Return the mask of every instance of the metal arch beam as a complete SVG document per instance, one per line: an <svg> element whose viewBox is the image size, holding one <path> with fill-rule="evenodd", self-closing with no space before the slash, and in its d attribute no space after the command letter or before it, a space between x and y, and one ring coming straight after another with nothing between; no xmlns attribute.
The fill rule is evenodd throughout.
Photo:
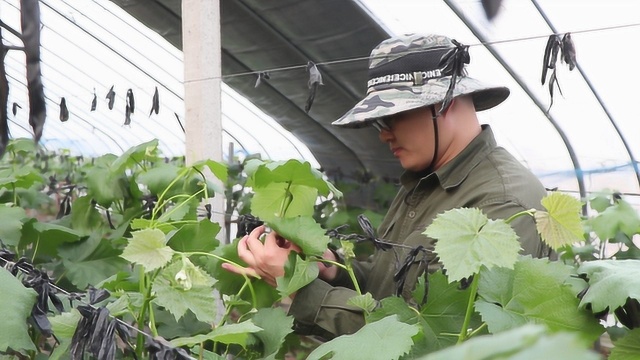
<svg viewBox="0 0 640 360"><path fill-rule="evenodd" d="M568 152L574 167L578 184L580 197L583 199L586 198L586 190L584 182L584 177L576 154L571 144L563 130L560 127L551 114L546 111L543 104L538 100L526 84L519 78L515 72L496 50L491 45L486 45L486 49L488 50L525 92L554 127L562 139ZM460 19L474 35L484 44L489 41L483 35L472 23L458 7L450 0L443 0L449 7ZM583 205L582 210L583 214L587 216L587 206Z"/></svg>
<svg viewBox="0 0 640 360"><path fill-rule="evenodd" d="M576 67L585 81L590 90L593 94L620 138L629 156L635 172L636 178L640 188L640 170L638 167L638 163L633 154L629 145L610 112L600 96L579 63L577 63ZM531 1L547 24L550 27L554 34L558 33L555 27L542 9L537 0L533 0Z"/></svg>

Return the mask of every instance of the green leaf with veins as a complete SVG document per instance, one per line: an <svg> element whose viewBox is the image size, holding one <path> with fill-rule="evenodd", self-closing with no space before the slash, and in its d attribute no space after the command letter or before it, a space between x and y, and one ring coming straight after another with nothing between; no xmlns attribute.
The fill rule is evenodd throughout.
<svg viewBox="0 0 640 360"><path fill-rule="evenodd" d="M577 333L587 342L592 342L605 331L592 313L578 308L579 301L570 285L565 284L571 275L571 267L558 262L551 262L547 259L533 259L529 257L522 257L515 265L514 269L496 268L489 270L484 269L480 274L478 289L479 297L475 304L475 308L481 315L492 333L500 332L530 323L536 323L545 324L551 331L569 331Z"/></svg>
<svg viewBox="0 0 640 360"><path fill-rule="evenodd" d="M630 259L626 260L597 260L582 263L578 269L578 273L587 275L589 286L580 303L580 307L584 308L587 304L591 304L592 312L600 312L607 308L611 309L615 309L625 304L628 298L640 300L640 260L636 259Z"/></svg>
<svg viewBox="0 0 640 360"><path fill-rule="evenodd" d="M544 359L583 360L599 360L598 354L590 350L579 341L574 334L564 333L548 334L543 326L537 325L526 325L498 334L473 338L457 346L451 347L417 359L422 360L443 360L458 359L473 360L496 359Z"/></svg>
<svg viewBox="0 0 640 360"><path fill-rule="evenodd" d="M65 312L58 315L48 317L51 324L52 331L60 342L55 348L48 358L50 360L54 360L64 358L63 356L67 356L69 352L68 349L69 348L78 323L82 317L80 313L75 309L71 309L70 312Z"/></svg>
<svg viewBox="0 0 640 360"><path fill-rule="evenodd" d="M202 160L195 163L191 166L203 172L204 167L207 167L216 178L223 182L226 182L228 177L228 170L226 165L212 160Z"/></svg>
<svg viewBox="0 0 640 360"><path fill-rule="evenodd" d="M139 165L145 160L154 160L157 158L156 154L158 146L158 139L153 139L153 140L140 144L129 149L115 160L111 165L111 171L115 174L121 174L127 168Z"/></svg>
<svg viewBox="0 0 640 360"><path fill-rule="evenodd" d="M262 341L264 348L263 354L265 360L275 360L279 353L287 335L293 332L293 317L289 316L280 308L260 308L251 320L263 330L254 334ZM277 357L279 359L284 357Z"/></svg>
<svg viewBox="0 0 640 360"><path fill-rule="evenodd" d="M623 200L619 200L612 206L607 208L602 212L596 216L587 220L587 224L590 225L593 230L600 239L610 239L614 238L619 230L631 238L635 234L640 233L640 217L638 213L630 204Z"/></svg>
<svg viewBox="0 0 640 360"><path fill-rule="evenodd" d="M0 328L0 352L6 352L9 348L17 351L24 350L36 350L35 346L31 340L27 324L27 320L36 301L37 294L33 289L25 288L19 280L4 268L0 268L0 293L6 296L0 296L0 317L2 321Z"/></svg>
<svg viewBox="0 0 640 360"><path fill-rule="evenodd" d="M437 240L435 250L448 274L449 281L456 281L470 276L479 272L482 266L489 268L495 266L499 267L512 268L517 259L520 246L516 232L506 223L502 220L490 220L477 208L460 208L447 211L437 216L423 233L428 236Z"/></svg>
<svg viewBox="0 0 640 360"><path fill-rule="evenodd" d="M22 219L26 217L26 211L20 207L12 207L5 204L0 204L0 238L5 245L10 246L17 246L21 237L21 230L23 226Z"/></svg>
<svg viewBox="0 0 640 360"><path fill-rule="evenodd" d="M203 219L194 224L193 223L184 225L176 232L170 236L167 244L174 250L184 252L210 252L219 246L219 242L215 237L219 232L221 228L219 224L211 222L209 219Z"/></svg>
<svg viewBox="0 0 640 360"><path fill-rule="evenodd" d="M394 316L388 316L388 317L366 325L355 333L351 335L344 335L334 339L319 346L307 357L307 360L327 359L338 360L367 359L381 359L394 360L409 352L413 344L412 337L419 332L419 328L415 325L411 325L401 322Z"/></svg>
<svg viewBox="0 0 640 360"><path fill-rule="evenodd" d="M171 345L175 347L188 346L196 345L209 340L226 344L237 344L245 348L247 344L250 334L264 330L256 325L250 320L248 320L243 322L234 324L228 324L217 328L207 334L203 334L190 337L186 337L175 339L170 341Z"/></svg>
<svg viewBox="0 0 640 360"><path fill-rule="evenodd" d="M610 360L637 360L640 353L640 328L637 328L630 331L623 337L613 342L614 346L608 358Z"/></svg>
<svg viewBox="0 0 640 360"><path fill-rule="evenodd" d="M416 344L412 350L412 355L418 355L455 345L457 341L457 336L451 336L446 334L458 334L462 327L470 295L470 287L462 291L458 282L448 283L446 276L442 274L441 270L429 275L429 288L427 301L420 311L410 308L402 298L396 297L391 297L381 300L381 307L367 317L367 321L374 321L396 313L401 321L411 324L417 324L421 327L423 335L420 339L416 339ZM474 312L469 325L472 329L480 326L482 322L478 314Z"/></svg>
<svg viewBox="0 0 640 360"><path fill-rule="evenodd" d="M114 174L108 169L96 167L89 171L86 178L87 190L87 196L93 199L102 206L107 208L110 207L113 202L123 198L124 194L120 181L123 175L121 174Z"/></svg>
<svg viewBox="0 0 640 360"><path fill-rule="evenodd" d="M132 237L122 253L123 258L132 263L139 264L144 267L145 273L165 266L171 259L175 252L168 246L166 246L166 241L164 233L157 229L145 229L130 233Z"/></svg>
<svg viewBox="0 0 640 360"><path fill-rule="evenodd" d="M367 314L372 312L376 308L377 304L371 293L367 292L367 293L350 298L347 302L347 306L348 305L354 306L363 309Z"/></svg>
<svg viewBox="0 0 640 360"><path fill-rule="evenodd" d="M84 234L90 234L95 229L102 225L102 217L93 203L91 198L87 196L82 196L73 201L71 208L71 221L73 229L74 229Z"/></svg>
<svg viewBox="0 0 640 360"><path fill-rule="evenodd" d="M283 277L277 277L277 289L282 298L286 297L310 283L317 278L319 271L318 264L314 261L308 261L304 260L293 251L290 252L288 260L284 267L285 273Z"/></svg>
<svg viewBox="0 0 640 360"><path fill-rule="evenodd" d="M194 284L189 290L184 290L182 286L178 284L175 278L182 268L182 261L176 261L162 270L158 275L153 282L152 289L156 296L152 301L156 304L163 307L173 314L177 321L190 309L200 321L211 323L215 322L216 306L214 294L211 285L205 285ZM201 274L209 279L210 284L213 284L213 279L203 274Z"/></svg>
<svg viewBox="0 0 640 360"><path fill-rule="evenodd" d="M556 250L584 239L584 232L582 226L581 213L582 203L572 196L558 192L553 192L540 201L547 211L535 211L536 227L543 240L552 248Z"/></svg>
<svg viewBox="0 0 640 360"><path fill-rule="evenodd" d="M303 253L308 256L314 255L317 256L322 256L330 240L325 234L325 230L311 217L303 217L299 216L294 218L276 218L271 220L268 225L284 238L290 240L301 248Z"/></svg>
<svg viewBox="0 0 640 360"><path fill-rule="evenodd" d="M330 189L327 183L319 172L312 170L309 162L303 162L293 159L285 162L281 161L268 162L259 167L256 172L252 176L248 185L254 187L254 190L266 186L271 183L275 182L286 183L290 183L293 185L303 185L317 189L319 193L325 196L329 194Z"/></svg>
<svg viewBox="0 0 640 360"><path fill-rule="evenodd" d="M158 195L164 192L171 183L178 175L182 169L182 168L172 164L160 164L155 167L151 168L144 172L140 173L137 177L138 182L146 186L151 193ZM179 180L177 184L173 184L176 188L184 182ZM171 194L175 193L175 189L171 188L168 192Z"/></svg>
<svg viewBox="0 0 640 360"><path fill-rule="evenodd" d="M252 214L258 217L263 221L268 222L277 217L313 216L314 210L314 205L317 198L317 190L311 187L300 185L292 185L290 186L286 183L275 182L266 185L263 187L254 189L254 195L251 201L251 208ZM291 200L286 210L286 214L280 214L282 205L288 197L290 192Z"/></svg>

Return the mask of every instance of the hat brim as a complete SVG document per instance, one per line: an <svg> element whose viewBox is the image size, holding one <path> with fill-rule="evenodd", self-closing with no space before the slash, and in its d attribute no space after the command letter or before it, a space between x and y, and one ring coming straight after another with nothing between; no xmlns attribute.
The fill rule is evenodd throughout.
<svg viewBox="0 0 640 360"><path fill-rule="evenodd" d="M450 84L450 76L432 80L422 86L399 86L377 89L369 92L366 97L340 118L332 123L332 125L349 128L358 128L366 126L379 118L422 107L436 104L443 101ZM488 109L501 103L508 97L510 92L508 88L500 86L491 86L469 77L459 77L453 92L453 97L464 95L471 95L477 112Z"/></svg>

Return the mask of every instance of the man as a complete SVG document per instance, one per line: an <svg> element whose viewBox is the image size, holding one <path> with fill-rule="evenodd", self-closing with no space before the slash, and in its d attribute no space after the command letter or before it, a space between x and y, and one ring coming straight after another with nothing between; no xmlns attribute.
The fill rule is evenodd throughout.
<svg viewBox="0 0 640 360"><path fill-rule="evenodd" d="M410 249L418 246L433 249L434 241L422 233L438 214L454 208L467 207L479 208L491 219L505 219L516 213L541 206L540 202L546 191L537 178L504 149L497 146L490 127L479 123L475 112L496 106L509 96L508 88L490 86L466 76L464 65L470 61L466 47L447 37L436 35L408 35L385 40L373 50L370 57L368 89L366 97L332 125L351 128L374 126L379 132L380 140L387 145L406 171L401 176L401 187L378 231L378 236L386 241L406 245L402 249L378 250L371 261L357 264L356 269L362 292L370 292L377 301L397 293L409 301L418 278L426 269L424 263L417 261L409 268L404 282L397 285L393 275L398 269L398 259L405 259ZM361 310L346 304L356 294L347 275L337 268L320 265L320 277L294 294L290 310L299 331L321 335L327 338L354 332L365 324ZM284 274L283 266L293 246L285 241L286 247L274 232L268 234L263 243L259 239L265 228L260 227L239 242L238 254L250 267L241 270L225 264L225 268L233 272L255 274L275 286L275 279ZM548 257L551 251L540 240L532 217L520 217L511 223L519 237L523 253L539 257ZM336 261L337 254L327 250L324 257ZM432 255L428 266L437 268L437 261Z"/></svg>

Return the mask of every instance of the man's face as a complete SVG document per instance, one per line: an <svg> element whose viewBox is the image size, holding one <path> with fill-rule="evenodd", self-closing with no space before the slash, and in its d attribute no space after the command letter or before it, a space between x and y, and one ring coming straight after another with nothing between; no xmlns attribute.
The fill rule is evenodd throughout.
<svg viewBox="0 0 640 360"><path fill-rule="evenodd" d="M384 122L388 125L388 129L381 130L379 136L381 141L388 144L394 156L398 158L403 168L415 172L423 170L429 167L433 158L434 150L434 128L431 109L429 107L425 107L404 112L385 118Z"/></svg>

